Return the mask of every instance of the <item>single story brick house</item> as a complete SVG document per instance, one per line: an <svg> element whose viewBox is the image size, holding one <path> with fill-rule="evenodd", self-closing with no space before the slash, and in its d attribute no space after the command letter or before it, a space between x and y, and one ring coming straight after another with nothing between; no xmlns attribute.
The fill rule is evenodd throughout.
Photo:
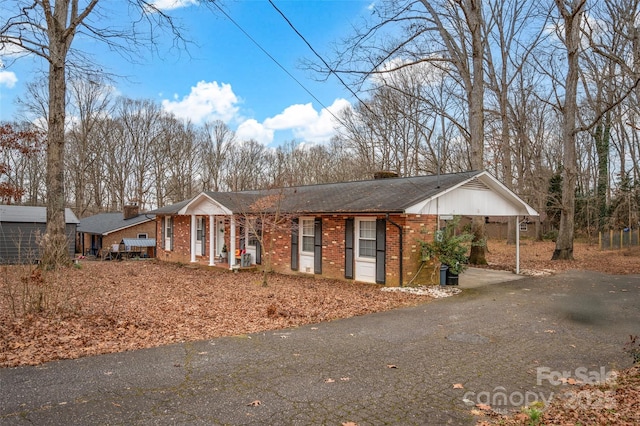
<svg viewBox="0 0 640 426"><path fill-rule="evenodd" d="M124 207L123 212L103 213L94 215L81 219L77 228L77 248L79 252L84 255L88 255L101 256L103 249L110 251L113 245L119 245L123 239L154 239L156 236L155 216L151 214L139 214L139 206L131 204Z"/></svg>
<svg viewBox="0 0 640 426"><path fill-rule="evenodd" d="M431 240L444 219L451 219L453 215L482 216L537 216L537 212L486 171L400 178L391 178L240 192L204 192L191 199L155 210L157 231L157 256L161 260L219 265L223 247L228 249L230 261L221 265L234 269L236 249L251 254L251 264L260 264L265 256L265 248L260 246L260 241L270 242L270 267L276 272L311 274L319 276L396 286L408 284L422 270L420 280L434 282L428 268L421 268L420 241ZM252 220L259 221L277 215L288 220L285 226L266 228L260 238L252 235L258 227L245 225Z"/></svg>
<svg viewBox="0 0 640 426"><path fill-rule="evenodd" d="M0 264L36 263L40 258L40 250L39 239L46 233L46 207L32 206L0 205ZM70 209L65 208L65 230L68 242L68 250L70 258L75 254L75 237L76 228L79 222L76 216Z"/></svg>

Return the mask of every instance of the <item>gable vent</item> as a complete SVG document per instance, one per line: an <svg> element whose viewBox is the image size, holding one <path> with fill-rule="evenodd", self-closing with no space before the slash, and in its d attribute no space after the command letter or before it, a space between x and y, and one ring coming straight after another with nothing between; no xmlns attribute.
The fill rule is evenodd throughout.
<svg viewBox="0 0 640 426"><path fill-rule="evenodd" d="M474 179L469 182L463 185L462 188L466 189L475 190L483 190L488 191L491 189L484 184L484 183L477 179Z"/></svg>

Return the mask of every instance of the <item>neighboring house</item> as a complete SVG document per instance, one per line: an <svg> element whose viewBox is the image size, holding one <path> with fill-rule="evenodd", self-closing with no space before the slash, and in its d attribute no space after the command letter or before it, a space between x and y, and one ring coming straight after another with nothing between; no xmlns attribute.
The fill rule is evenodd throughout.
<svg viewBox="0 0 640 426"><path fill-rule="evenodd" d="M229 192L204 192L189 200L155 210L158 240L157 251L158 259L179 262L201 262L212 266L218 263L223 245L228 248L231 261L226 267L233 267L235 250L241 248L251 254L252 263L260 263L265 255L258 238L251 236L247 227L241 228L243 221L261 216L246 212L255 212L255 206L264 205L261 214L281 213L290 216L290 225L262 237L262 241L272 241L271 266L276 272L289 273L293 272L397 286L409 283L422 270L421 281L434 282L430 268L422 268L420 241L432 240L436 230L442 227L442 220L458 215L535 217L538 213L486 171L463 173L403 178L393 178L296 187L259 191Z"/></svg>
<svg viewBox="0 0 640 426"><path fill-rule="evenodd" d="M77 230L78 234L78 249L82 254L87 255L101 256L104 251L111 251L114 245L119 245L123 239L155 239L156 235L155 215L151 214L140 214L139 209L137 205L127 205L122 213L118 212L112 213L102 213L81 219Z"/></svg>
<svg viewBox="0 0 640 426"><path fill-rule="evenodd" d="M40 258L40 238L46 233L46 207L41 207L6 205L0 205L0 264L31 263L37 262ZM75 250L75 238L76 228L79 221L73 212L69 208L65 209L66 233L68 240L69 256L73 257Z"/></svg>

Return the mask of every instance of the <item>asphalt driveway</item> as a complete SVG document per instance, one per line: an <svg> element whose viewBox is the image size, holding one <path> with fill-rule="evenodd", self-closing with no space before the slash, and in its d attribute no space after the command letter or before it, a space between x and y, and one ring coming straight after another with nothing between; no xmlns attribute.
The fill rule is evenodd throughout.
<svg viewBox="0 0 640 426"><path fill-rule="evenodd" d="M630 334L640 334L640 276L612 276L591 272L573 271L550 277L521 279L487 286L466 286L462 294L414 307L286 330L167 346L151 349L48 363L41 366L0 369L0 424L114 424L340 425L346 421L364 425L400 424L405 425L474 424L473 404L488 402L496 408L509 409L535 399L546 400L571 385L559 384L557 374L574 377L605 375L613 368L629 367L632 360L621 351Z"/></svg>

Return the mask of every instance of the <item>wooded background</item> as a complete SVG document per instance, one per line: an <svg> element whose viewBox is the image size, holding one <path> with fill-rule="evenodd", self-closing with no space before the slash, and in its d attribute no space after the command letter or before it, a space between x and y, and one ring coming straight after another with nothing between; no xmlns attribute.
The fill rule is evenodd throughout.
<svg viewBox="0 0 640 426"><path fill-rule="evenodd" d="M103 211L121 211L124 205L134 200L145 210L185 200L204 190L231 191L365 179L382 170L396 171L400 176L456 172L478 168L478 162L544 215L553 229L558 229L567 191L575 195L575 228L578 235L597 238L597 230L638 228L640 197L640 87L640 21L638 0L570 1L470 1L421 1L383 2L351 37L338 43L333 56L326 60L310 59L305 65L319 76L340 75L357 98L353 106L336 115L336 137L322 145L293 140L272 148L250 140L238 140L230 126L220 121L197 124L175 118L154 101L117 96L109 77L89 71L71 73L67 79L64 182L66 202L80 217ZM41 205L47 200L44 141L26 140L29 150L5 142L0 149L2 181L24 191L4 196L4 203ZM20 113L12 124L15 131L45 131L49 111L47 85L41 80L29 84L29 96L21 100ZM469 121L480 112L480 130ZM575 179L575 191L567 190L566 179ZM571 158L569 144L574 143L575 159ZM574 113L573 128L566 127Z"/></svg>

